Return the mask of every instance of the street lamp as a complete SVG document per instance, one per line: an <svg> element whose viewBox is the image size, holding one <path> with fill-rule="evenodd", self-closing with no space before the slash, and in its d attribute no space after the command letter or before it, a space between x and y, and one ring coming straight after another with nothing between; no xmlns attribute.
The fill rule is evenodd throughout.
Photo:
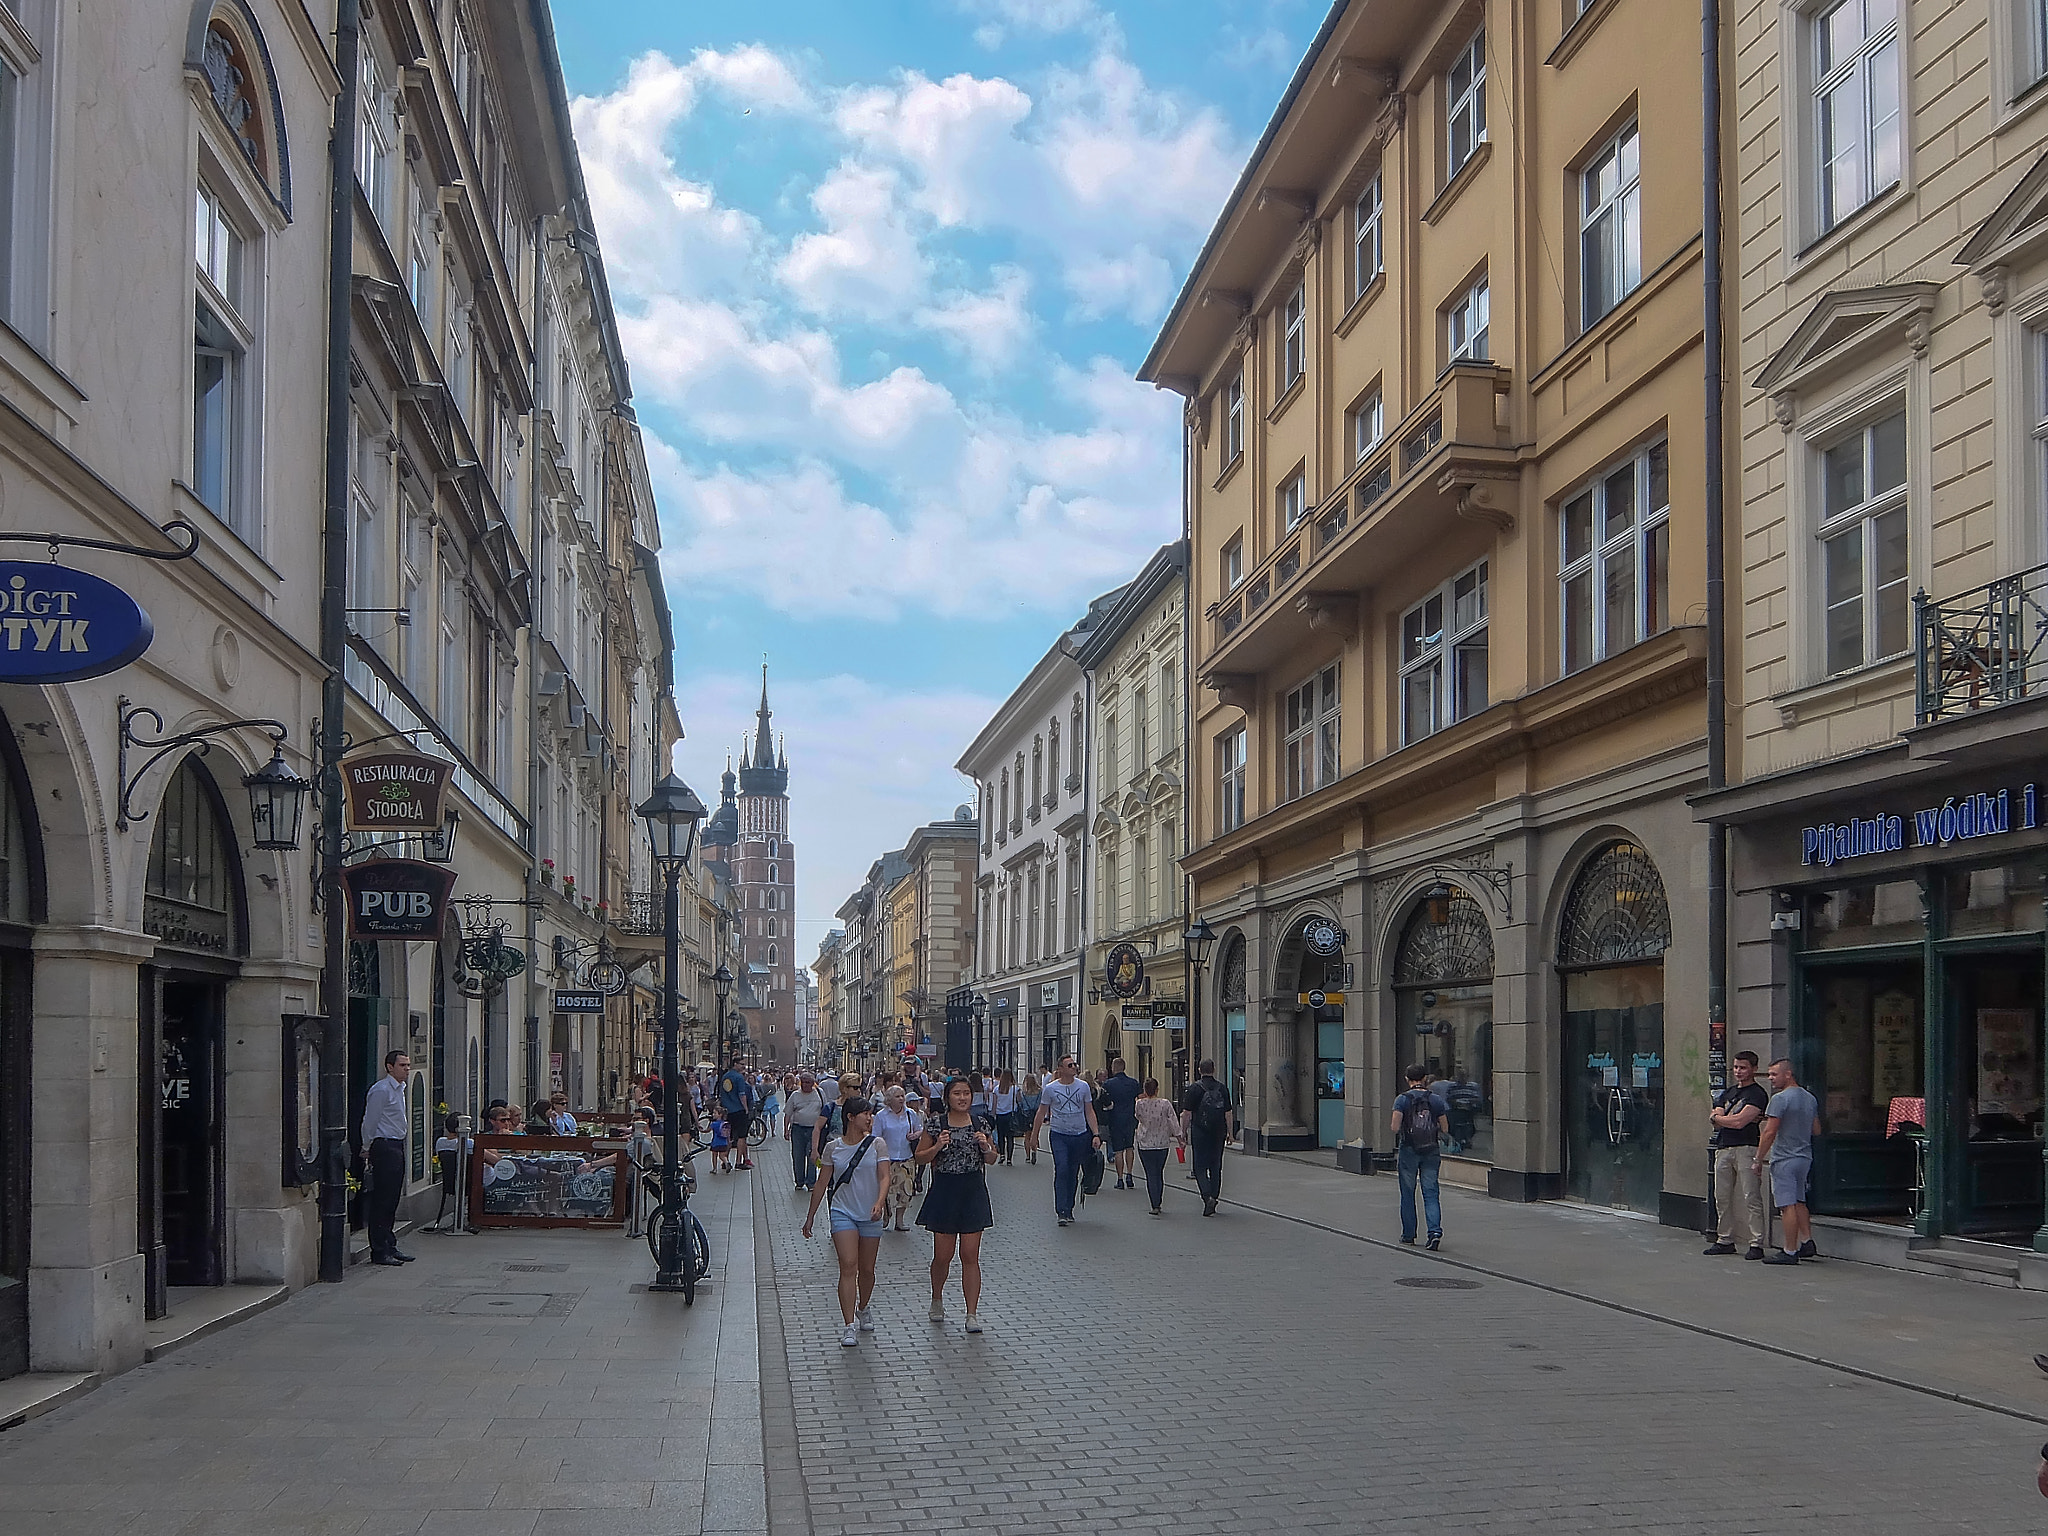
<svg viewBox="0 0 2048 1536"><path fill-rule="evenodd" d="M685 1259L680 1142L681 1087L678 1058L680 946L680 884L707 809L699 797L671 771L636 810L647 825L654 864L664 883L666 968L663 982L662 1073L664 1088L662 1223L658 1273L649 1290L669 1292L685 1290Z"/></svg>
<svg viewBox="0 0 2048 1536"><path fill-rule="evenodd" d="M270 850L295 850L300 846L302 820L307 797L313 788L312 783L293 772L283 759L280 743L274 744L272 757L264 767L244 777L243 784L249 795L253 847Z"/></svg>
<svg viewBox="0 0 2048 1536"><path fill-rule="evenodd" d="M726 1065L726 1015L727 1007L735 986L735 976L722 961L713 977L717 1005L716 1030L717 1043L713 1061L721 1072Z"/></svg>
<svg viewBox="0 0 2048 1536"><path fill-rule="evenodd" d="M1183 935L1183 945L1190 967L1189 1066L1190 1082L1200 1068L1201 978L1218 937L1206 920L1198 916Z"/></svg>
<svg viewBox="0 0 2048 1536"><path fill-rule="evenodd" d="M1456 891L1440 876L1424 894L1423 900L1427 921L1434 927L1441 928L1449 925L1450 909Z"/></svg>

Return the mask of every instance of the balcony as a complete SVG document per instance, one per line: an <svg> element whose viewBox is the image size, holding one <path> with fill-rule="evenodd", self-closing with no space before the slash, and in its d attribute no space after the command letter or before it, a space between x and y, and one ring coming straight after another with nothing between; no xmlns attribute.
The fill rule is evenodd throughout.
<svg viewBox="0 0 2048 1536"><path fill-rule="evenodd" d="M2044 563L1938 601L1916 592L1916 718L1921 727L1965 716L1978 710L2048 695L2048 565Z"/></svg>

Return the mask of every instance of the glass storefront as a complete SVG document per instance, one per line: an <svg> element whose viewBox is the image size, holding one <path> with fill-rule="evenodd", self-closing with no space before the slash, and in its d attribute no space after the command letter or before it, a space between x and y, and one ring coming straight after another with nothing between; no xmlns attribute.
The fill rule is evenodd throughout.
<svg viewBox="0 0 2048 1536"><path fill-rule="evenodd" d="M1447 898L1420 903L1404 931L1394 966L1395 1015L1399 1031L1397 1071L1419 1062L1430 1072L1432 1086L1446 1099L1450 1123L1442 1149L1449 1155L1490 1161L1493 1154L1494 1089L1493 1062L1493 941L1483 911L1466 892L1452 887Z"/></svg>

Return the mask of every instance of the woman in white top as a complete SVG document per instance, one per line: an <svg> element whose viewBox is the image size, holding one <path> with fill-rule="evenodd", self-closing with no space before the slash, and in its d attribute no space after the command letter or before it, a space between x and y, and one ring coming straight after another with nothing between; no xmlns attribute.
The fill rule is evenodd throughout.
<svg viewBox="0 0 2048 1536"><path fill-rule="evenodd" d="M873 1331L869 1308L875 1281L875 1267L884 1215L890 1157L887 1145L875 1131L873 1103L854 1096L842 1101L839 1107L844 1133L827 1143L819 1160L830 1176L815 1186L802 1232L809 1239L817 1211L829 1196L831 1203L831 1231L839 1266L838 1293L844 1324L843 1347L857 1346L860 1332Z"/></svg>
<svg viewBox="0 0 2048 1536"><path fill-rule="evenodd" d="M995 1088L991 1097L991 1106L998 1135L999 1161L1006 1165L1013 1164L1019 1127L1017 1123L1021 1097L1014 1072L1008 1068L1002 1068L997 1077Z"/></svg>
<svg viewBox="0 0 2048 1536"><path fill-rule="evenodd" d="M883 1108L874 1116L874 1128L886 1144L890 1161L885 1220L892 1214L896 1231L907 1230L906 1215L913 1196L914 1173L913 1148L923 1129L923 1116L909 1102L902 1086L892 1085L885 1090Z"/></svg>

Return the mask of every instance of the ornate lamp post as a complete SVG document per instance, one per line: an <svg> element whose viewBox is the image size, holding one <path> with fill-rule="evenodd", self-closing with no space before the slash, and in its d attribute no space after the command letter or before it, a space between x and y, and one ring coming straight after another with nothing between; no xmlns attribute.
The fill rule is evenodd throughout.
<svg viewBox="0 0 2048 1536"><path fill-rule="evenodd" d="M1190 1082L1198 1071L1201 1058L1200 1035L1202 1014L1201 993L1202 976L1218 937L1205 919L1197 917L1183 935L1183 944L1189 967L1190 988L1189 1047L1188 1067Z"/></svg>
<svg viewBox="0 0 2048 1536"><path fill-rule="evenodd" d="M716 1047L713 1058L715 1065L721 1073L727 1064L725 1058L727 1049L726 1036L726 1010L736 983L734 975L722 961L713 977L716 999Z"/></svg>
<svg viewBox="0 0 2048 1536"><path fill-rule="evenodd" d="M685 1239L683 1224L680 1124L681 1083L678 1058L680 946L680 885L707 808L695 793L672 772L655 785L649 798L637 808L647 825L654 862L664 884L666 965L664 977L661 1040L664 1103L661 1249L657 1275L649 1290L681 1291L684 1285Z"/></svg>

